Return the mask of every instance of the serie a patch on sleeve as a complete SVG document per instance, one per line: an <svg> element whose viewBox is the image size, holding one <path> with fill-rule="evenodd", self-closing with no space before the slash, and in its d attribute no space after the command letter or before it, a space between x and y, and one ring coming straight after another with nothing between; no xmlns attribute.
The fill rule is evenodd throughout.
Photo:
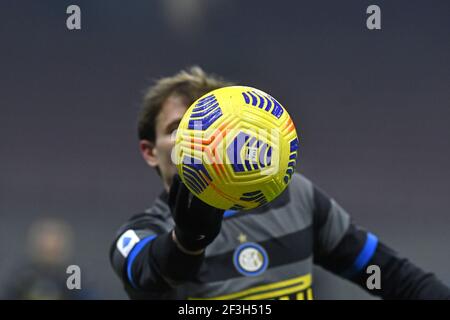
<svg viewBox="0 0 450 320"><path fill-rule="evenodd" d="M126 231L119 237L119 238L116 243L117 248L124 258L127 258L129 254L133 248L140 240L140 239L134 230L130 229Z"/></svg>

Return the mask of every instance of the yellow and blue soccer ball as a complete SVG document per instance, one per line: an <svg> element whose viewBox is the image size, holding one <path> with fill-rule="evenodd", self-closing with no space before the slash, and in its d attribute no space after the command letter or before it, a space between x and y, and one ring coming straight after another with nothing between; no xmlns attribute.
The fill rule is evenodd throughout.
<svg viewBox="0 0 450 320"><path fill-rule="evenodd" d="M176 135L176 142L172 158L176 163L179 174L183 182L193 194L206 203L217 208L236 210L244 210L258 207L275 199L288 185L296 167L298 146L298 139L294 123L284 107L270 95L255 88L243 86L231 86L212 91L201 97L190 106L180 122Z"/></svg>

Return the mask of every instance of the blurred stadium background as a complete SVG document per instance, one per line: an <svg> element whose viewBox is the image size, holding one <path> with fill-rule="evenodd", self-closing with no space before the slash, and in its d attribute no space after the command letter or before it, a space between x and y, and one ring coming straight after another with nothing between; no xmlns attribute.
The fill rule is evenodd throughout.
<svg viewBox="0 0 450 320"><path fill-rule="evenodd" d="M82 287L93 292L96 298L127 298L108 261L109 246L116 229L129 216L146 208L160 191L158 176L143 163L138 150L135 123L142 93L151 80L194 64L241 84L254 86L271 93L287 107L302 137L299 170L337 199L353 216L355 221L371 230L399 251L427 270L432 270L450 286L449 225L450 137L450 3L446 1L234 1L230 0L88 1L1 1L0 3L0 164L0 288L5 291L8 283L18 280L17 270L29 259L30 228L44 219L60 219L73 237L69 242L73 255L65 257L66 264L78 264L82 271ZM316 280L316 298L356 299L370 297L361 290L319 269ZM370 31L365 28L366 9L369 4L378 4L382 11L382 31ZM82 30L69 32L66 28L66 7L71 4L80 5L82 13Z"/></svg>

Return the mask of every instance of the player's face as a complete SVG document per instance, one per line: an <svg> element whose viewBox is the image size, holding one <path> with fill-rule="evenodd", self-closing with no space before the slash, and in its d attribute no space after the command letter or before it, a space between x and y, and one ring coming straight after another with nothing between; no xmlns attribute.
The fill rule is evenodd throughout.
<svg viewBox="0 0 450 320"><path fill-rule="evenodd" d="M187 109L187 103L183 97L175 96L170 96L165 102L156 120L156 139L154 143L145 140L141 141L141 151L147 163L152 167L159 167L164 186L167 191L169 190L171 181L174 175L177 171L175 164L171 161L171 153L175 142L172 135L177 128L183 116Z"/></svg>

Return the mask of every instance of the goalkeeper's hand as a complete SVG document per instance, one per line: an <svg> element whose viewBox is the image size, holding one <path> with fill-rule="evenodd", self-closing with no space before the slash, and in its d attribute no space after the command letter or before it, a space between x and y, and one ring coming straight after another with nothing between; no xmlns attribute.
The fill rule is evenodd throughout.
<svg viewBox="0 0 450 320"><path fill-rule="evenodd" d="M175 223L175 227L172 234L173 239L182 251L192 254L200 254L216 237L219 234L223 218L224 210L218 209L203 202L192 194L182 182L178 174L176 174L173 179L170 189L169 196L169 206Z"/></svg>

